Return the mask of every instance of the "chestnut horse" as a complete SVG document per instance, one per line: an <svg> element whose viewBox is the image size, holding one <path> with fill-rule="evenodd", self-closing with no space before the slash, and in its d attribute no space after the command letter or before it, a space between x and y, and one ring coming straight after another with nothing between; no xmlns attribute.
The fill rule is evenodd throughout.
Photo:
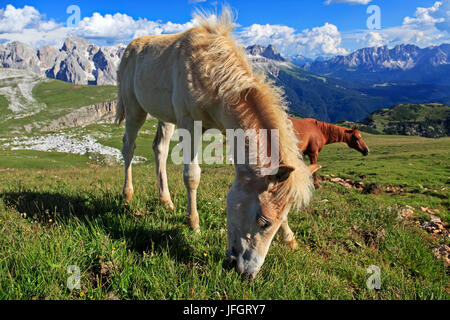
<svg viewBox="0 0 450 320"><path fill-rule="evenodd" d="M369 148L363 140L358 126L356 125L351 129L346 128L309 118L301 119L297 119L289 117L294 126L297 136L300 141L298 145L300 150L309 157L311 164L316 164L319 152L321 151L324 145L333 143L344 142L350 147L360 152L366 157L369 153ZM314 184L316 188L320 188L317 173L314 173Z"/></svg>

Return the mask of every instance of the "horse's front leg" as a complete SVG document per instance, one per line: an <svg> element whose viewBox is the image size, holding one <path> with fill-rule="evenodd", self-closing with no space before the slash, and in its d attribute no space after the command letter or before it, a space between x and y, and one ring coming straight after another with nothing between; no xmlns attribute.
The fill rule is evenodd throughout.
<svg viewBox="0 0 450 320"><path fill-rule="evenodd" d="M201 146L201 130L195 130L193 120L190 124L183 121L184 123L178 125L179 128L187 130L184 135L179 133L182 140L184 164L183 177L184 182L187 192L187 208L186 219L187 223L193 231L200 233L199 218L196 199L197 191L200 181L201 170L198 161L198 153ZM185 137L186 133L189 137ZM184 141L185 138L189 141Z"/></svg>
<svg viewBox="0 0 450 320"><path fill-rule="evenodd" d="M159 121L158 124L158 128L153 143L153 148L155 156L156 168L157 183L160 201L166 208L170 210L174 210L175 208L171 199L168 186L167 178L166 165L170 143L170 139L174 131L175 125Z"/></svg>
<svg viewBox="0 0 450 320"><path fill-rule="evenodd" d="M283 242L290 247L290 248L295 249L299 246L298 245L296 241L295 236L293 232L290 228L288 224L288 219L286 216L286 219L281 223L280 227L282 239Z"/></svg>

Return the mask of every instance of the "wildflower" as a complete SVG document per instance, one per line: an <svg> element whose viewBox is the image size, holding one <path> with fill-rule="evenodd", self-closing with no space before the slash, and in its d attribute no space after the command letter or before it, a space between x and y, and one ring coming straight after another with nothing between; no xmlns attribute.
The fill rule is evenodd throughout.
<svg viewBox="0 0 450 320"><path fill-rule="evenodd" d="M114 247L112 248L113 252L116 248Z"/></svg>
<svg viewBox="0 0 450 320"><path fill-rule="evenodd" d="M79 293L80 297L84 297L84 294L86 294L82 291L80 291L80 295Z"/></svg>
<svg viewBox="0 0 450 320"><path fill-rule="evenodd" d="M54 221L51 219L49 219L49 223L52 223Z"/></svg>
<svg viewBox="0 0 450 320"><path fill-rule="evenodd" d="M207 253L203 253L204 257L207 257Z"/></svg>

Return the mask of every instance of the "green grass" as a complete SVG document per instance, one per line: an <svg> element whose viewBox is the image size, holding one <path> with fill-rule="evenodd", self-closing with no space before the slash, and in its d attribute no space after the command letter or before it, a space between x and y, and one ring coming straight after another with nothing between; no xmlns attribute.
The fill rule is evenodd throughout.
<svg viewBox="0 0 450 320"><path fill-rule="evenodd" d="M117 86L103 86L81 85L77 85L70 83L57 80L49 80L40 83L33 88L33 95L39 103L45 103L49 109L74 108L117 99Z"/></svg>
<svg viewBox="0 0 450 320"><path fill-rule="evenodd" d="M117 99L117 86L110 86L77 85L57 80L47 80L39 83L33 88L33 96L38 104L42 105L45 104L45 107L39 112L30 116L25 117L18 119L3 121L0 131L0 135L7 136L13 131L17 133L23 131L23 126L36 122L42 122L57 119L81 107L103 102L108 101L112 101ZM0 110L2 114L11 113L7 108L9 102L2 96L0 96Z"/></svg>
<svg viewBox="0 0 450 320"><path fill-rule="evenodd" d="M0 96L0 110L2 110L2 111L7 109L9 105L9 101L8 100L5 96L1 95Z"/></svg>
<svg viewBox="0 0 450 320"><path fill-rule="evenodd" d="M193 235L184 223L186 194L182 180L182 166L168 165L169 183L176 210L171 213L158 204L153 162L135 166L133 171L135 196L130 206L123 206L120 193L123 181L123 167L102 167L91 164L81 157L56 158L52 165L45 164L46 157L36 154L42 162L32 167L32 160L23 160L28 152L9 151L6 157L18 156L15 161L3 162L5 155L0 156L2 184L0 188L0 299L104 299L114 297L125 299L449 299L447 268L432 255L432 248L449 240L431 236L411 222L398 220L398 207L408 204L418 209L420 205L438 209L441 217L449 223L449 160L450 139L428 139L411 137L363 135L373 153L367 158L342 145L327 145L319 156L322 174L330 174L385 185L403 185L406 192L399 194L366 194L329 183L323 183L323 188L315 192L312 204L303 210L290 212L290 225L297 237L299 249L294 252L275 238L262 269L255 281L249 282L222 265L227 238L226 231L225 198L233 179L233 167L222 165L202 165L202 178L198 193L198 205L202 235ZM144 129L149 131L138 139L136 153L149 156L154 129L152 119ZM372 264L381 268L382 290L368 290L365 283L369 276L365 271ZM69 290L66 286L68 265L78 265L81 271L81 290ZM105 138L103 143L118 147L122 130L112 126L101 130L110 130L112 138ZM13 169L22 161L27 162L26 169ZM95 131L100 127L86 127L87 131ZM421 219L429 218L416 210Z"/></svg>

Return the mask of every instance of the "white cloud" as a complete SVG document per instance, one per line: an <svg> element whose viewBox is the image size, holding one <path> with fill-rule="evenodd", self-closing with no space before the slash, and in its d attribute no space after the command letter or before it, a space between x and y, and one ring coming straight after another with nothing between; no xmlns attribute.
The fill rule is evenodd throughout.
<svg viewBox="0 0 450 320"><path fill-rule="evenodd" d="M152 21L145 19L141 19L135 20L131 17L125 14L117 13L113 15L107 14L104 16L98 13L94 13L92 17L86 17L80 21L80 26L73 31L79 36L91 39L104 40L110 42L127 42L133 38L150 34L161 34L181 32L195 25L193 21L182 24L178 24L170 22L164 23Z"/></svg>
<svg viewBox="0 0 450 320"><path fill-rule="evenodd" d="M51 20L44 20L43 15L33 7L29 6L22 8L16 8L11 5L7 5L5 9L0 9L0 42L9 41L19 41L24 42L36 48L45 45L51 45L60 46L66 37L71 34L87 38L99 44L113 44L121 42L126 43L136 37L151 34L160 34L180 32L194 26L195 22L191 21L183 24L179 24L170 22L163 23L159 21L152 21L140 18L136 20L126 14L118 13L113 15L109 14L103 15L96 13L89 17L84 17L80 22L79 26L75 28L68 28Z"/></svg>
<svg viewBox="0 0 450 320"><path fill-rule="evenodd" d="M424 26L435 25L436 23L440 23L446 20L442 17L435 17L436 13L439 11L441 6L442 6L442 2L436 2L432 7L428 8L418 7L416 10L414 19L410 17L405 17L403 21L403 25L414 25L419 26L417 25Z"/></svg>
<svg viewBox="0 0 450 320"><path fill-rule="evenodd" d="M30 6L26 6L20 10L20 8L16 9L13 5L8 4L5 9L0 9L0 33L9 32L20 32L24 29L28 27L35 27L39 25L40 18L40 14L35 8Z"/></svg>
<svg viewBox="0 0 450 320"><path fill-rule="evenodd" d="M356 32L352 32L343 35L345 44L351 44L353 50L361 47L365 47L386 45L390 47L401 44L414 44L420 47L425 47L434 45L438 45L444 42L450 42L450 0L436 1L431 7L427 8L418 7L412 17L407 16L403 20L402 25L386 28L379 30L361 30Z"/></svg>
<svg viewBox="0 0 450 320"><path fill-rule="evenodd" d="M265 45L271 44L276 45L279 50L285 55L300 54L310 57L321 55L325 56L348 53L345 49L341 47L341 35L336 26L332 24L326 23L323 26L310 29L306 29L299 33L294 29L290 27L282 25L264 25L254 24L249 27L244 28L238 34L239 39L246 45L256 44Z"/></svg>
<svg viewBox="0 0 450 320"><path fill-rule="evenodd" d="M325 3L327 5L329 5L335 3L342 3L357 4L366 5L371 2L373 1L371 0L326 0Z"/></svg>

